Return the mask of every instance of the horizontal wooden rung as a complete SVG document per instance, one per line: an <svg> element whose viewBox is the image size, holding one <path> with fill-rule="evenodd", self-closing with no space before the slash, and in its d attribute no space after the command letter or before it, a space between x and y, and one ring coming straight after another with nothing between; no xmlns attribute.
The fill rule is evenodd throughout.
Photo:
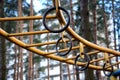
<svg viewBox="0 0 120 80"><path fill-rule="evenodd" d="M72 60L76 58L76 56L73 56L69 58L66 58L62 61Z"/></svg>
<svg viewBox="0 0 120 80"><path fill-rule="evenodd" d="M49 33L49 31L47 30L42 30L44 31L40 31L30 32L26 32L18 33L8 34L8 37L16 36L20 36L31 35L40 34Z"/></svg>
<svg viewBox="0 0 120 80"><path fill-rule="evenodd" d="M90 63L97 62L105 59L103 58L100 58L90 61ZM109 59L115 57L114 55L110 56L109 55Z"/></svg>
<svg viewBox="0 0 120 80"><path fill-rule="evenodd" d="M104 68L106 68L106 69L116 65L120 64L120 62L116 62L116 63L110 65Z"/></svg>
<svg viewBox="0 0 120 80"><path fill-rule="evenodd" d="M46 55L49 55L57 53L55 52L57 51L54 51L50 52L46 52L45 56ZM57 50L60 52L64 52L68 50L68 48L64 48L66 49ZM78 46L74 46L76 47L72 47L72 50L78 49L80 47Z"/></svg>
<svg viewBox="0 0 120 80"><path fill-rule="evenodd" d="M16 21L25 20L29 20L42 19L44 17L42 16L25 16L23 17L10 17L4 18L0 18L0 21ZM56 18L56 16L48 16L45 18L51 19Z"/></svg>
<svg viewBox="0 0 120 80"><path fill-rule="evenodd" d="M40 46L52 44L56 44L58 42L54 41L50 41L52 42L45 42L32 44L27 44L27 48L28 47ZM67 42L70 40L66 39L64 40ZM72 39L72 41L74 40L76 39ZM62 42L61 40L60 42Z"/></svg>

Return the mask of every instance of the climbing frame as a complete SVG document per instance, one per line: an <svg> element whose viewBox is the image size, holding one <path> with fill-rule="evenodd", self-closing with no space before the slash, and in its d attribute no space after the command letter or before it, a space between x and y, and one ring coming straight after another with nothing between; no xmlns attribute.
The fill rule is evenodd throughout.
<svg viewBox="0 0 120 80"><path fill-rule="evenodd" d="M8 40L25 49L32 52L45 57L48 58L62 62L69 64L76 65L76 68L80 70L84 70L88 68L91 68L97 70L105 70L103 71L110 70L112 73L113 71L113 69L109 67L112 67L119 64L120 62L117 62L113 64L109 63L109 59L115 57L120 56L120 52L118 52L114 50L107 48L99 46L86 40L80 36L69 26L70 22L70 18L69 13L65 9L60 6L60 4L59 0L53 0L53 5L55 6L47 10L44 14L45 15L39 16L34 16L18 17L4 18L0 18L0 21L13 21L30 20L37 20L41 19L43 20L43 24L45 28L45 30L35 31L30 32L14 33L8 33L4 30L0 28L0 34ZM46 34L48 33L57 34L61 34L61 37L60 35L58 40L56 40L47 42L43 42L39 43L28 44L18 39L17 36L21 36L38 35ZM48 27L46 23L48 19L57 19L59 21L61 28L57 30L55 30L51 28ZM37 46L43 46L45 45L55 45L55 50L47 52L39 49L38 50ZM90 55L98 54L100 53L106 56L96 59L90 59ZM79 50L80 51L79 55L75 55L71 57L67 57L67 55L69 55L73 53L71 52L75 50ZM63 43L65 47L67 44L68 43L70 45L64 48L65 49L60 49L58 48L60 43ZM99 62L100 61L105 61L105 64L103 66L99 65L92 64L95 62ZM84 49L88 47L92 48L92 51L90 52L85 53L84 50ZM49 12L53 10L55 10L56 14L57 15L49 15ZM81 44L79 44L74 46L73 47L72 42L76 41ZM81 61L78 61L78 58L84 58L82 59L86 61L85 62ZM66 13L67 17L67 22L64 16ZM106 63L108 63L109 64L106 69ZM113 54L110 56L108 56L108 54ZM63 13L64 11L64 15ZM80 67L81 66L83 67Z"/></svg>

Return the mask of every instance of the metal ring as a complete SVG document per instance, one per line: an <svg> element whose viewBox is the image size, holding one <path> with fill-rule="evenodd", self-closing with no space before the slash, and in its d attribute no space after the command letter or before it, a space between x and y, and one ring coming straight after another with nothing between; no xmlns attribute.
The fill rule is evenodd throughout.
<svg viewBox="0 0 120 80"><path fill-rule="evenodd" d="M103 71L106 77L107 75L108 77L112 75L113 71L113 66L111 66L112 71L108 74L105 72L107 68L104 67L106 67L106 63L104 63L103 67Z"/></svg>
<svg viewBox="0 0 120 80"><path fill-rule="evenodd" d="M69 48L67 52L61 54L58 50L58 45L60 41L61 39L62 41L62 37L59 38L56 44L56 51L58 55L63 56L67 55L71 50L72 48L72 41L70 37L66 35L63 36L67 38L68 38L70 42L70 44Z"/></svg>
<svg viewBox="0 0 120 80"><path fill-rule="evenodd" d="M68 12L67 12L64 8L60 7L57 8L65 12L68 18L66 25L62 28L58 30L54 30L50 28L46 25L46 17L48 13L56 9L55 7L54 7L49 9L44 13L43 18L43 24L47 30L51 31L49 32L58 33L63 31L69 26L70 22L70 16Z"/></svg>
<svg viewBox="0 0 120 80"><path fill-rule="evenodd" d="M90 59L88 55L89 54L83 53L84 57L85 55L85 59L86 63L85 66L84 66L80 68L79 67L77 64L78 59L80 56L80 54L76 56L75 60L75 64L76 70L78 70L82 71L87 69L90 63Z"/></svg>

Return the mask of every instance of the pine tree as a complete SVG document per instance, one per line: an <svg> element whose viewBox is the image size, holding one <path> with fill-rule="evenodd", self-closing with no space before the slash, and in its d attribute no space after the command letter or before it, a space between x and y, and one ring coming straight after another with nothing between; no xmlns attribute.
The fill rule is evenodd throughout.
<svg viewBox="0 0 120 80"><path fill-rule="evenodd" d="M4 37L0 36L0 79L2 80L6 80L7 79L6 76L7 78L6 74L7 72L6 65L6 41ZM0 11L0 17L2 18L6 17L4 15L4 0L1 0L0 3L0 8L1 6ZM0 22L0 28L3 28L1 29L5 30L5 27L4 22Z"/></svg>
<svg viewBox="0 0 120 80"><path fill-rule="evenodd" d="M90 34L92 34L91 31L89 23L89 17L88 4L88 0L81 0L81 5L80 3L81 9L81 25L82 37L89 41L91 41L91 39L92 35ZM94 80L95 78L94 79L94 74L93 70L88 68L89 69L85 70L85 80ZM85 49L85 53L89 52L92 50L88 47L86 48ZM89 33L89 34L88 35L88 33ZM91 57L92 59L92 56Z"/></svg>
<svg viewBox="0 0 120 80"><path fill-rule="evenodd" d="M29 58L28 63L29 63L28 68L28 78L29 80L33 80L34 79L33 75L34 77L34 73L33 60L33 53L31 52L29 52L29 56L28 60ZM33 16L33 0L31 0L30 5L30 16ZM30 20L29 27L29 31L33 31L33 20ZM30 35L30 44L34 43L33 42L33 35Z"/></svg>
<svg viewBox="0 0 120 80"><path fill-rule="evenodd" d="M19 75L18 76L20 80L23 80L23 50L20 46L19 48L19 52L18 63L19 70L18 68L19 72L18 70ZM18 17L22 17L23 16L22 11L22 0L18 0ZM19 21L20 33L23 31L23 21ZM23 40L23 36L21 36L19 37L21 41Z"/></svg>

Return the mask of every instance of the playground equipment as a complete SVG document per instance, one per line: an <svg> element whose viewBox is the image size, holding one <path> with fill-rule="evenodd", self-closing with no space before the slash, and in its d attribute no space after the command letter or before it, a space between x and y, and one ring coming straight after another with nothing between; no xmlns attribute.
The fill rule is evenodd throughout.
<svg viewBox="0 0 120 80"><path fill-rule="evenodd" d="M80 54L76 56L75 61L75 65L77 70L81 70L82 71L88 68L88 67L90 63L90 59L88 55L89 54L84 53L84 48L82 43L80 43L79 47L80 45L80 49L78 50L80 50ZM79 68L79 65L78 67L77 62L80 57L81 60L82 58L84 62L85 60L86 65L85 63L84 67Z"/></svg>
<svg viewBox="0 0 120 80"><path fill-rule="evenodd" d="M118 70L116 70L111 74L110 79L113 80L117 80L117 77L120 76L120 69Z"/></svg>
<svg viewBox="0 0 120 80"><path fill-rule="evenodd" d="M120 72L118 72L112 73L114 72L113 67L114 65L118 65L120 62L116 62L115 64L110 64L109 59L118 56L120 56L120 52L118 52L114 50L107 48L99 46L84 39L75 32L72 29L69 25L70 23L70 17L68 13L64 8L60 7L60 3L59 0L53 0L54 7L47 10L43 16L34 16L22 17L4 18L0 18L0 21L12 21L29 20L42 19L43 21L44 27L45 25L46 30L36 31L29 32L15 33L8 33L2 29L0 27L0 35L1 35L10 41L23 48L27 50L45 57L62 62L69 64L75 65L77 70L81 70L82 71L88 68L90 68L98 70L103 70L105 74L105 75L109 76L111 75L116 76L116 74ZM27 44L16 38L16 36L36 35L38 35L45 34L48 33L62 33L62 37L59 38L58 41L52 41L39 43L33 44ZM58 19L60 24L62 28L61 28L57 30L49 27L46 23L46 19L54 19L56 18ZM36 48L38 46L51 45L54 44L56 45L56 49L55 51L51 51L47 52L40 50ZM76 50L76 49L80 50L80 54L79 55L68 58L69 57L63 57L70 53L70 51ZM98 53L105 54L105 57L92 60L90 60L89 56L91 55L98 54ZM68 41L69 43L69 48L61 49L57 48L59 47L59 43L63 43L67 44ZM100 62L98 61L105 61L105 64L103 66L99 65L91 64L95 62ZM93 51L85 53L84 52L84 48L87 48L85 47L89 47L93 49ZM80 45L72 46L72 41L77 41L81 44ZM54 10L56 11L56 15L49 15L48 16L49 12L53 11ZM67 15L67 21L65 20L63 12ZM79 58L83 58L84 60L85 61L80 61ZM70 35L72 37L68 37L70 36L64 34L64 32ZM108 74L104 71L110 71L110 74ZM112 54L112 56L108 56L108 54ZM81 68L79 67L82 66ZM57 52L57 56L56 54Z"/></svg>
<svg viewBox="0 0 120 80"><path fill-rule="evenodd" d="M106 76L111 76L111 74L112 74L114 69L112 68L114 67L109 65L111 65L111 64L109 60L108 54L106 53L104 53L105 62L103 66L103 71ZM107 68L111 68L111 72L109 72L109 73L105 71ZM106 67L109 66L111 67Z"/></svg>

